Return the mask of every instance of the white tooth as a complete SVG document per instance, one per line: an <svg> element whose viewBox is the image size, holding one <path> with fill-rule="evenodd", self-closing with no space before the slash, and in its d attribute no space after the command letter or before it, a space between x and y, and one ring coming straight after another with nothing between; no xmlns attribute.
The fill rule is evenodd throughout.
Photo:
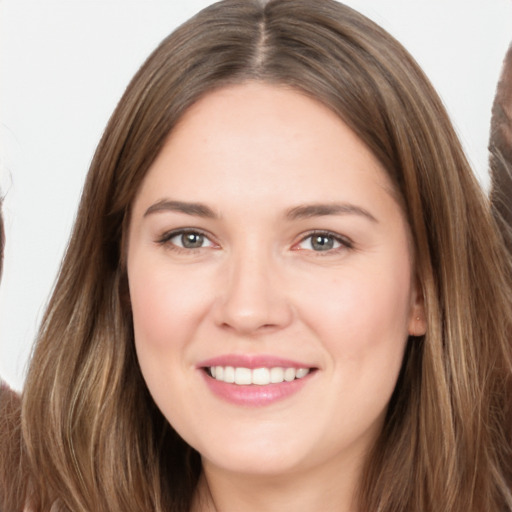
<svg viewBox="0 0 512 512"><path fill-rule="evenodd" d="M234 367L229 366L224 368L224 382L229 383L234 383L235 381L235 371Z"/></svg>
<svg viewBox="0 0 512 512"><path fill-rule="evenodd" d="M290 382L294 380L295 378L296 372L295 368L286 368L284 372L284 380L288 382Z"/></svg>
<svg viewBox="0 0 512 512"><path fill-rule="evenodd" d="M248 368L245 368L239 367L235 369L235 383L238 385L250 385L252 380L251 370Z"/></svg>
<svg viewBox="0 0 512 512"><path fill-rule="evenodd" d="M267 368L257 368L252 371L252 384L261 385L268 385L270 382L270 370Z"/></svg>
<svg viewBox="0 0 512 512"><path fill-rule="evenodd" d="M283 368L279 367L272 367L270 371L270 382L273 383L280 383L284 381L284 372Z"/></svg>
<svg viewBox="0 0 512 512"><path fill-rule="evenodd" d="M309 369L301 368L296 370L296 378L299 379L304 377L309 373Z"/></svg>
<svg viewBox="0 0 512 512"><path fill-rule="evenodd" d="M306 368L284 368L280 367L266 368L257 368L253 370L242 367L237 368L230 366L225 367L221 366L214 366L209 369L212 377L219 381L230 383L235 383L238 385L248 385L252 384L259 385L267 385L271 383L282 383L283 381L290 382L296 378L299 379L304 377L310 373L310 370Z"/></svg>

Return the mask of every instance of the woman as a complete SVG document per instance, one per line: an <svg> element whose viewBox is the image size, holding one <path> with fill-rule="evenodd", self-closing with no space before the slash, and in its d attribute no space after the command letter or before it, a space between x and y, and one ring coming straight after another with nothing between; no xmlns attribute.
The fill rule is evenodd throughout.
<svg viewBox="0 0 512 512"><path fill-rule="evenodd" d="M31 474L30 510L270 510L481 511L512 510L510 448L511 290L509 262L503 242L439 99L411 57L387 33L350 9L332 1L279 0L266 3L229 0L207 8L167 38L137 73L109 122L90 169L70 244L38 338L23 395L23 433Z"/></svg>

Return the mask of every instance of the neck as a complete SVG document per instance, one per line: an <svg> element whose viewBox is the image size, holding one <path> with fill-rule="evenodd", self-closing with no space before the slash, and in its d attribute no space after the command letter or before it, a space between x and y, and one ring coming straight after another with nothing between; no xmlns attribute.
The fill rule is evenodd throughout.
<svg viewBox="0 0 512 512"><path fill-rule="evenodd" d="M354 499L354 491L361 471L341 472L329 471L333 468L316 469L287 475L259 475L235 473L213 467L204 460L203 465L204 469L200 479L191 512L281 512L286 509L296 512L310 512L314 510L345 512L355 512Z"/></svg>

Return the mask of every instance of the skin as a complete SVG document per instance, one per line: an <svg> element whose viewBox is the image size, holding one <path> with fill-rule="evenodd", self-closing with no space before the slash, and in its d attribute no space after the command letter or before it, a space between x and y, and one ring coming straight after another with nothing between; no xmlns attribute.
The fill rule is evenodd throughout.
<svg viewBox="0 0 512 512"><path fill-rule="evenodd" d="M143 375L157 405L181 436L202 455L204 471L194 507L198 510L238 511L263 510L353 510L353 496L364 458L379 432L399 372L408 336L424 334L425 324L422 300L416 288L408 227L383 168L371 152L339 118L320 103L288 88L250 82L209 93L188 110L149 170L134 203L129 231L127 265L137 353ZM260 406L234 404L211 392L200 362L225 354L262 354L290 359L313 369L299 390L286 398ZM183 248L183 237L175 231L189 228L205 236L197 248ZM211 211L177 208L168 201L200 203ZM312 244L311 231L319 234L326 250ZM323 205L306 211L303 206ZM327 212L333 204L343 207Z"/></svg>

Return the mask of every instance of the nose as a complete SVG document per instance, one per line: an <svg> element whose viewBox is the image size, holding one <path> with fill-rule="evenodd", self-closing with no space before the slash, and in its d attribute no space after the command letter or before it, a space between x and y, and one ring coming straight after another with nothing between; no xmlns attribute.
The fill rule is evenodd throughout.
<svg viewBox="0 0 512 512"><path fill-rule="evenodd" d="M232 330L244 335L250 335L282 329L291 323L293 316L293 310L286 292L283 275L283 267L270 256L265 257L260 251L245 251L229 259L219 291L215 307L215 316L217 324L226 329Z"/></svg>

